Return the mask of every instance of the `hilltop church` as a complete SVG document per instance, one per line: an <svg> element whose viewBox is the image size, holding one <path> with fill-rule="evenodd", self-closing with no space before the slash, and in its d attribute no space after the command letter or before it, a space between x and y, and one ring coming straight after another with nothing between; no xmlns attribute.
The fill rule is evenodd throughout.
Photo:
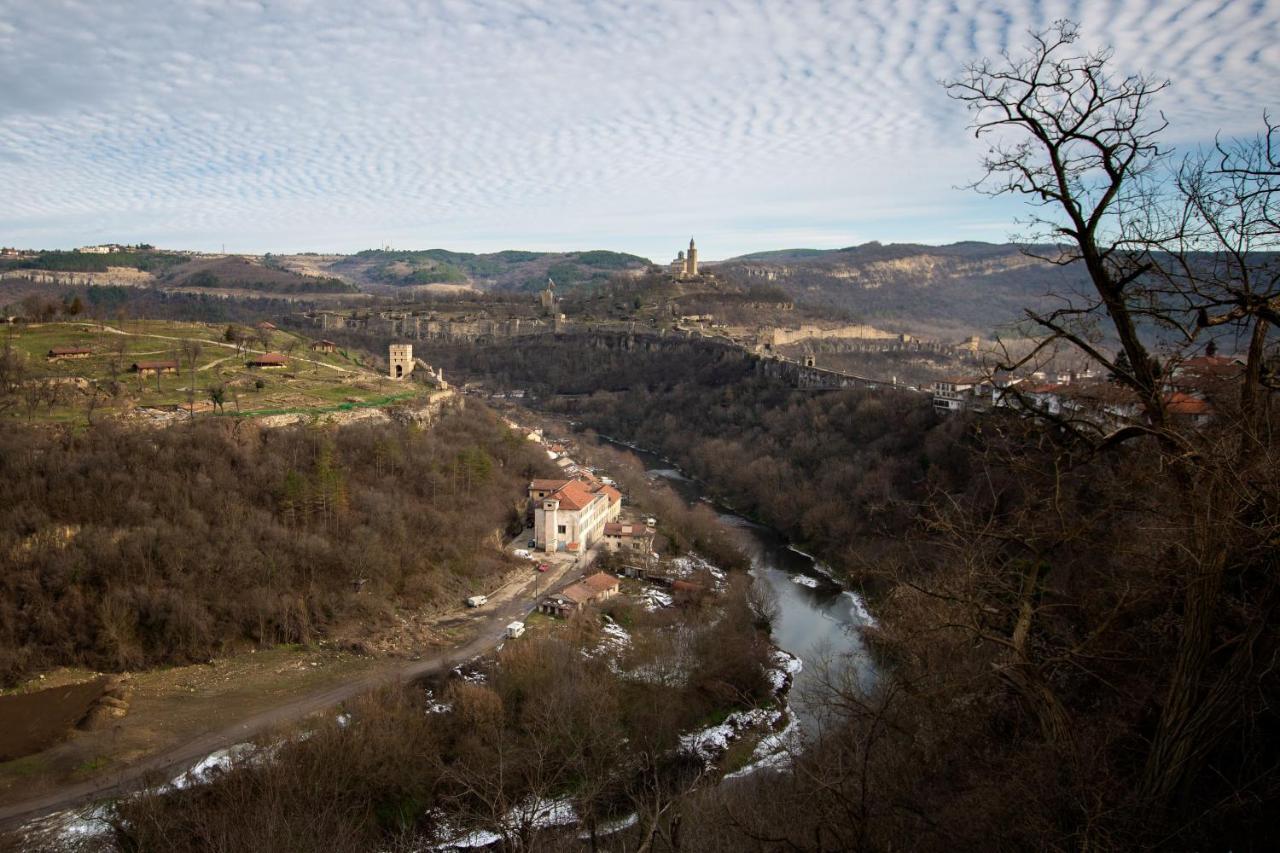
<svg viewBox="0 0 1280 853"><path fill-rule="evenodd" d="M693 238L691 237L687 254L684 250L679 252L675 260L671 262L670 267L671 275L680 280L698 277L698 262L697 249Z"/></svg>

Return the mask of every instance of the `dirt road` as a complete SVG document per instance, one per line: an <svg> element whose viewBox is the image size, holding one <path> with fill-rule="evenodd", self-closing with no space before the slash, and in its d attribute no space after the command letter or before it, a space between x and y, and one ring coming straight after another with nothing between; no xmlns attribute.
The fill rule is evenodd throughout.
<svg viewBox="0 0 1280 853"><path fill-rule="evenodd" d="M284 703L166 749L118 771L59 788L37 796L0 806L0 830L11 830L40 817L127 792L154 774L172 777L214 751L246 741L277 726L290 723L335 706L361 694L390 683L410 681L424 675L444 672L497 647L503 640L506 624L523 619L537 605L533 597L535 586L543 594L575 581L587 563L576 565L570 560L558 561L549 573L540 575L530 569L528 580L514 582L496 592L490 605L461 617L476 629L474 637L464 644L414 661L389 664L386 668L328 688L292 698Z"/></svg>

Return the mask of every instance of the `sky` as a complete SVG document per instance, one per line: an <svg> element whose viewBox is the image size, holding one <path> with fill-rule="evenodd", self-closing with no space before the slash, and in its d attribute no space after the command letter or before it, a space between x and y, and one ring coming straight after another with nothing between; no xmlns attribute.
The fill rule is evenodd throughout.
<svg viewBox="0 0 1280 853"><path fill-rule="evenodd" d="M968 61L1026 45L1027 32L1064 17L1080 22L1085 46L1113 46L1118 69L1167 77L1173 85L1158 103L1170 122L1166 140L1183 148L1261 129L1264 108L1280 116L1280 0L731 0L380 0L227 2L0 0L0 245L59 249L110 241L227 252L348 252L384 246L469 251L611 249L667 261L695 235L704 259L789 247L835 248L866 242L1003 241L1016 231L1017 202L987 199L961 187L977 177L981 149L966 130L967 114L940 86Z"/></svg>

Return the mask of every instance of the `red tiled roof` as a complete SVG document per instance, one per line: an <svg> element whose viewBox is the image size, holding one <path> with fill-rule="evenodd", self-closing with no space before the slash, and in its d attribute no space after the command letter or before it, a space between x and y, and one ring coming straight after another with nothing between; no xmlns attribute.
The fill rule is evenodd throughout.
<svg viewBox="0 0 1280 853"><path fill-rule="evenodd" d="M92 350L85 347L54 347L49 350L49 355L63 355L90 354Z"/></svg>
<svg viewBox="0 0 1280 853"><path fill-rule="evenodd" d="M250 359L247 364L254 365L283 365L287 364L287 357L281 353L269 352Z"/></svg>
<svg viewBox="0 0 1280 853"><path fill-rule="evenodd" d="M580 510L588 506L597 497L584 484L577 480L571 480L553 493L550 497L559 501L561 508L572 511Z"/></svg>
<svg viewBox="0 0 1280 853"><path fill-rule="evenodd" d="M1170 414L1181 415L1200 415L1207 414L1211 411L1211 407L1206 401L1182 392L1174 392L1165 398L1166 407Z"/></svg>
<svg viewBox="0 0 1280 853"><path fill-rule="evenodd" d="M549 491L553 492L565 486L570 481L555 479L533 479L529 485L529 489L536 491Z"/></svg>
<svg viewBox="0 0 1280 853"><path fill-rule="evenodd" d="M590 587L581 582L572 585L564 589L560 594L564 597L577 604L581 604L589 602L596 597L596 592Z"/></svg>
<svg viewBox="0 0 1280 853"><path fill-rule="evenodd" d="M597 572L581 581L581 584L589 588L598 594L618 587L620 583L617 578L604 572Z"/></svg>
<svg viewBox="0 0 1280 853"><path fill-rule="evenodd" d="M152 370L177 369L178 365L176 361L140 361L132 365L132 370Z"/></svg>
<svg viewBox="0 0 1280 853"><path fill-rule="evenodd" d="M621 494L615 489L607 485L599 485L594 488L591 491L597 494L603 494L608 497L610 504L616 503L621 500Z"/></svg>

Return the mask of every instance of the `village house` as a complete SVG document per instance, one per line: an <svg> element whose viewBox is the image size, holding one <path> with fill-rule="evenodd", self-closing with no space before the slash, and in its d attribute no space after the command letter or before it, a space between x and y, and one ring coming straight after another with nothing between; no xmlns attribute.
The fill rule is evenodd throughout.
<svg viewBox="0 0 1280 853"><path fill-rule="evenodd" d="M282 368L288 366L288 360L286 356L280 353L270 352L258 356L254 356L246 362L246 367L257 369L265 369Z"/></svg>
<svg viewBox="0 0 1280 853"><path fill-rule="evenodd" d="M589 484L577 479L563 480L534 480L529 485L529 497L534 503L534 524L536 548L544 552L565 551L580 553L590 548L602 538L605 524L616 520L621 510L621 494L611 487L600 483Z"/></svg>
<svg viewBox="0 0 1280 853"><path fill-rule="evenodd" d="M654 535L652 530L644 525L627 522L611 522L604 525L604 545L611 552L638 553L647 555L652 549Z"/></svg>
<svg viewBox="0 0 1280 853"><path fill-rule="evenodd" d="M314 341L310 345L310 349L315 352L330 353L336 352L337 346L334 342L327 340Z"/></svg>
<svg viewBox="0 0 1280 853"><path fill-rule="evenodd" d="M52 347L47 354L47 359L51 361L66 359L77 359L89 357L92 353L91 348L79 347Z"/></svg>
<svg viewBox="0 0 1280 853"><path fill-rule="evenodd" d="M539 605L539 611L549 615L565 618L579 611L587 604L605 601L617 594L620 589L620 582L618 578L603 572L598 572L581 581L571 585L560 592L549 595Z"/></svg>
<svg viewBox="0 0 1280 853"><path fill-rule="evenodd" d="M140 376L146 376L158 374L172 374L178 372L178 362L170 360L168 361L146 361L136 362L132 364L130 370Z"/></svg>
<svg viewBox="0 0 1280 853"><path fill-rule="evenodd" d="M975 395L975 388L983 381L979 378L957 377L951 377L933 382L933 408L941 414L947 414L963 411L970 406Z"/></svg>

